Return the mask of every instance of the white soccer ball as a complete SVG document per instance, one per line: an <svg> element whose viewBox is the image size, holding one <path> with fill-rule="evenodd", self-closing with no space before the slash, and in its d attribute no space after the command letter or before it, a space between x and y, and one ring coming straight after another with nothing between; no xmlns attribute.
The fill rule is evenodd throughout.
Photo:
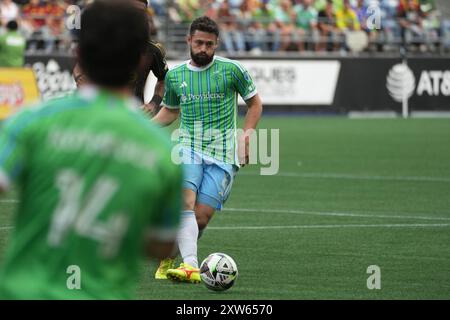
<svg viewBox="0 0 450 320"><path fill-rule="evenodd" d="M201 263L200 270L200 274L202 281L208 289L216 291L223 291L228 289L233 286L238 275L238 271L237 266L235 262L231 257L226 254L222 253L212 253Z"/></svg>

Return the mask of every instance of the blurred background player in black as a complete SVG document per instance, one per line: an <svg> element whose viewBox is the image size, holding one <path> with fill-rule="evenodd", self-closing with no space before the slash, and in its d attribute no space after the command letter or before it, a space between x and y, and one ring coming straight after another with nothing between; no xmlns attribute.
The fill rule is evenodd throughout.
<svg viewBox="0 0 450 320"><path fill-rule="evenodd" d="M135 96L140 102L141 100L143 110L148 114L152 116L158 112L164 95L164 82L165 76L168 70L168 66L166 60L166 55L164 47L160 43L153 41L150 36L146 50L134 79L131 83ZM144 91L147 78L151 71L157 79L152 99L146 104L144 100ZM73 72L73 76L78 87L79 87L88 81L88 80L77 63ZM148 4L147 0L127 0L146 11ZM150 35L154 35L154 25L150 16L149 17L149 27Z"/></svg>

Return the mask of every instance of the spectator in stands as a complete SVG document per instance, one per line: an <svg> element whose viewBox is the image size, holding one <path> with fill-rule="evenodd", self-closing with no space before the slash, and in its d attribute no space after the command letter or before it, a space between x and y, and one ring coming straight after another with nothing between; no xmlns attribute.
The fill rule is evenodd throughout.
<svg viewBox="0 0 450 320"><path fill-rule="evenodd" d="M424 12L435 11L437 10L435 0L421 0L419 1L421 9Z"/></svg>
<svg viewBox="0 0 450 320"><path fill-rule="evenodd" d="M6 25L7 32L0 36L0 67L23 67L24 63L24 54L26 46L26 41L24 37L18 32L18 23L14 20L10 20Z"/></svg>
<svg viewBox="0 0 450 320"><path fill-rule="evenodd" d="M220 4L214 0L202 0L202 6L204 9L204 13L202 14L213 20L217 21L218 17L218 11Z"/></svg>
<svg viewBox="0 0 450 320"><path fill-rule="evenodd" d="M336 25L336 21L334 13L334 9L332 0L327 0L325 8L318 13L318 29L320 33L320 40L318 44L318 51L324 51L322 50L332 51L337 48L337 37L338 33Z"/></svg>
<svg viewBox="0 0 450 320"><path fill-rule="evenodd" d="M337 26L342 32L349 31L359 31L361 28L356 12L352 8L350 2L350 0L343 0L343 8L336 11L336 22Z"/></svg>
<svg viewBox="0 0 450 320"><path fill-rule="evenodd" d="M29 49L31 50L42 49L45 45L43 39L42 29L46 23L46 19L47 9L46 5L39 0L30 0L30 3L24 6L22 12L23 18L23 22L22 26L27 35L32 38L29 42Z"/></svg>
<svg viewBox="0 0 450 320"><path fill-rule="evenodd" d="M410 49L422 45L423 49L436 49L441 40L440 36L450 34L450 23L442 23L434 0L172 0L167 7L166 0L149 0L154 9L150 15L153 22L151 26L153 37L157 36L158 16L169 12L169 18L177 23L189 22L201 15L205 15L219 22L222 30L221 40L227 53L250 51L254 53L270 50L276 51L313 49L318 51L340 49L347 33L356 30L364 30L369 36L371 47L380 50L396 49L396 45L402 42L411 45ZM8 19L20 19L20 8L17 4L22 6L22 20L18 21L31 49L45 49L49 51L70 47L61 39L69 39L67 30L64 26L64 14L68 5L75 4L82 7L93 0L0 0L0 22L4 27ZM372 30L367 24L368 15L367 8L376 3L381 11L381 30Z"/></svg>
<svg viewBox="0 0 450 320"><path fill-rule="evenodd" d="M425 41L425 34L423 28L423 19L424 15L420 8L418 1L414 0L401 0L398 9L398 13L399 23L401 27L401 33L404 45L407 45L411 44L415 47L419 47L423 45Z"/></svg>
<svg viewBox="0 0 450 320"><path fill-rule="evenodd" d="M11 0L1 0L0 7L0 19L1 25L6 25L9 21L13 20L17 21L19 17L19 13L20 11L18 5Z"/></svg>
<svg viewBox="0 0 450 320"><path fill-rule="evenodd" d="M343 10L344 7L343 0L332 0L333 4L334 12L336 12L340 10Z"/></svg>
<svg viewBox="0 0 450 320"><path fill-rule="evenodd" d="M334 12L343 8L343 0L315 0L313 4L314 8L319 12L323 10L324 10L327 5L328 2L331 1Z"/></svg>
<svg viewBox="0 0 450 320"><path fill-rule="evenodd" d="M366 0L357 0L356 6L354 10L358 18L358 20L361 26L361 29L364 30L368 29L367 23L368 7Z"/></svg>
<svg viewBox="0 0 450 320"><path fill-rule="evenodd" d="M383 15L383 16L394 17L397 15L399 0L379 0L379 5L382 11Z"/></svg>
<svg viewBox="0 0 450 320"><path fill-rule="evenodd" d="M22 13L24 17L31 25L34 30L38 30L45 25L45 17L47 13L46 11L47 9L44 3L43 3L39 0L30 0L29 4L25 5L22 11Z"/></svg>
<svg viewBox="0 0 450 320"><path fill-rule="evenodd" d="M258 8L254 12L253 16L254 22L254 27L258 34L264 34L264 38L261 42L261 49L264 51L269 50L269 46L272 51L278 51L280 44L280 31L277 27L275 23L275 13L270 4L269 5L269 0L263 0Z"/></svg>
<svg viewBox="0 0 450 320"><path fill-rule="evenodd" d="M243 2L243 0L231 0L227 1L229 2L230 9L232 12L236 12L238 9L239 11L239 9Z"/></svg>
<svg viewBox="0 0 450 320"><path fill-rule="evenodd" d="M280 0L278 5L275 8L275 23L278 29L280 30L281 42L279 50L285 51L288 50L294 39L292 35L294 34L295 30L295 26L293 22L295 18L295 12L291 0Z"/></svg>
<svg viewBox="0 0 450 320"><path fill-rule="evenodd" d="M236 17L231 13L230 5L228 0L224 0L221 5L218 11L219 26L221 33L221 38L226 50L228 54L233 54L237 51L239 53L245 52L245 42L243 33L239 30L238 25L236 21Z"/></svg>
<svg viewBox="0 0 450 320"><path fill-rule="evenodd" d="M238 12L236 14L236 18L239 24L240 28L244 33L246 41L246 46L250 51L251 53L256 55L261 54L264 45L265 39L266 34L264 29L258 28L257 23L254 22L253 17L253 12L257 9L258 3L254 0L244 0L241 5Z"/></svg>
<svg viewBox="0 0 450 320"><path fill-rule="evenodd" d="M434 2L421 3L421 8L424 17L423 22L423 27L425 35L426 44L428 48L428 50L433 51L437 49L440 44L441 30L441 22L439 18L440 14L436 8Z"/></svg>
<svg viewBox="0 0 450 320"><path fill-rule="evenodd" d="M200 2L197 0L176 0L176 4L177 4L179 10L179 14L182 22L186 23L190 23L192 21L197 17L200 16L201 6L200 7Z"/></svg>
<svg viewBox="0 0 450 320"><path fill-rule="evenodd" d="M352 8L349 0L343 0L343 5L342 9L336 11L335 16L336 14L336 23L339 33L339 41L338 45L346 47L346 38L348 33L353 31L357 31L362 30L356 13Z"/></svg>
<svg viewBox="0 0 450 320"><path fill-rule="evenodd" d="M380 0L381 20L381 26L382 30L379 34L381 43L384 43L383 50L390 50L394 45L398 43L401 36L400 29L397 20L398 0Z"/></svg>
<svg viewBox="0 0 450 320"><path fill-rule="evenodd" d="M155 13L155 15L160 16L165 16L166 12L166 0L150 0L150 5L153 9Z"/></svg>
<svg viewBox="0 0 450 320"><path fill-rule="evenodd" d="M319 12L325 9L325 8L327 4L328 0L315 0L313 3L313 5L317 12Z"/></svg>
<svg viewBox="0 0 450 320"><path fill-rule="evenodd" d="M64 25L64 20L65 8L63 4L58 0L49 0L45 7L46 17L46 22L45 26L41 29L41 33L45 42L45 50L48 52L55 51L58 47L64 43L63 38L67 37L66 30L67 30Z"/></svg>
<svg viewBox="0 0 450 320"><path fill-rule="evenodd" d="M297 3L294 9L295 10L296 32L298 39L297 43L299 52L305 50L305 42L308 42L312 44L313 50L317 49L315 44L319 42L319 33L317 23L318 13L312 5L312 0L297 0Z"/></svg>
<svg viewBox="0 0 450 320"><path fill-rule="evenodd" d="M150 36L153 38L157 38L158 34L158 29L159 21L154 9L150 6L148 6L146 10L149 23Z"/></svg>
<svg viewBox="0 0 450 320"><path fill-rule="evenodd" d="M381 25L379 26L375 26L376 20L374 19L369 20L369 16L377 12L370 10L376 6L380 13L380 9L378 1L362 0L357 0L356 8L354 9L358 18L358 20L362 30L367 33L370 44L368 48L373 48L377 47L381 51L383 46L377 46L378 38L378 32L377 27L381 29ZM369 6L372 5L372 7Z"/></svg>

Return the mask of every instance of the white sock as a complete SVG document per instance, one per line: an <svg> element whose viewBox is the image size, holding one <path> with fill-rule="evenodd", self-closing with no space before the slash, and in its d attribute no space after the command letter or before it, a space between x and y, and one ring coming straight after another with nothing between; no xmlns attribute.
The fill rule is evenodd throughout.
<svg viewBox="0 0 450 320"><path fill-rule="evenodd" d="M188 210L184 210L181 215L181 223L177 238L179 250L184 262L192 266L193 267L198 268L197 247L197 242L199 231L194 211Z"/></svg>

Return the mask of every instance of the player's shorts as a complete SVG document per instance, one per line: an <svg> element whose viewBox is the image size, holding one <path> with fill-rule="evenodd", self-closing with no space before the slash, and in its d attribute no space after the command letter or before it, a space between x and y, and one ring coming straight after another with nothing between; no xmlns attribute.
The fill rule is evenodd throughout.
<svg viewBox="0 0 450 320"><path fill-rule="evenodd" d="M197 203L205 204L217 210L221 210L224 204L230 195L233 182L238 168L234 165L217 162L211 159L206 159L195 152L196 161L187 161L182 163L183 171L183 188L193 190L197 195Z"/></svg>

